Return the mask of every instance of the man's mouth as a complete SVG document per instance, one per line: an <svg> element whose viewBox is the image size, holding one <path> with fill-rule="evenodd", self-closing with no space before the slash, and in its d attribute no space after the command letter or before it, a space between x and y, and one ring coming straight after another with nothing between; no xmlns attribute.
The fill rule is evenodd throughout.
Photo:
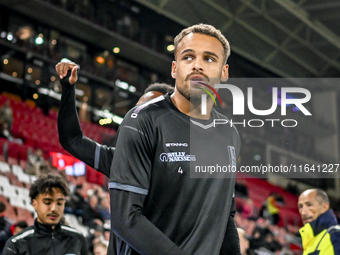
<svg viewBox="0 0 340 255"><path fill-rule="evenodd" d="M307 217L302 219L304 222L308 222L308 223L314 220L310 217Z"/></svg>
<svg viewBox="0 0 340 255"><path fill-rule="evenodd" d="M193 75L190 77L190 81L193 82L202 83L206 83L206 81L204 77L200 75Z"/></svg>
<svg viewBox="0 0 340 255"><path fill-rule="evenodd" d="M52 214L47 216L52 220L53 220L57 219L59 215L55 214Z"/></svg>
<svg viewBox="0 0 340 255"><path fill-rule="evenodd" d="M205 74L197 72L192 72L194 73L191 73L187 76L185 80L187 81L190 80L191 82L204 83L208 83L209 81L209 79Z"/></svg>

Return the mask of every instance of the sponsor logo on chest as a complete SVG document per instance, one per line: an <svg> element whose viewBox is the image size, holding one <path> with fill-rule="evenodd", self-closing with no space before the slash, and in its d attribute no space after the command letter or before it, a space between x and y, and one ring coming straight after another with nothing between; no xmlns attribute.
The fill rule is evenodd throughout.
<svg viewBox="0 0 340 255"><path fill-rule="evenodd" d="M188 144L186 143L166 143L166 145L165 143L166 147L188 147Z"/></svg>
<svg viewBox="0 0 340 255"><path fill-rule="evenodd" d="M173 152L165 153L165 152L160 154L159 159L163 162L177 162L192 161L196 161L196 156L194 155L189 155L185 153L187 152Z"/></svg>

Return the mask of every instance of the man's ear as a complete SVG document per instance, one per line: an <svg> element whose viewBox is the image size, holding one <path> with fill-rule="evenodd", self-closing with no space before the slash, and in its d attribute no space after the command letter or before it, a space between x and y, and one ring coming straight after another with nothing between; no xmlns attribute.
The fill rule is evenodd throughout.
<svg viewBox="0 0 340 255"><path fill-rule="evenodd" d="M32 200L32 205L35 211L36 211L37 204L37 200L35 199Z"/></svg>
<svg viewBox="0 0 340 255"><path fill-rule="evenodd" d="M171 76L173 79L176 79L176 75L177 63L176 61L172 61Z"/></svg>
<svg viewBox="0 0 340 255"><path fill-rule="evenodd" d="M223 65L221 76L221 80L222 82L226 82L228 80L229 76L229 66L230 65L227 64Z"/></svg>
<svg viewBox="0 0 340 255"><path fill-rule="evenodd" d="M325 213L328 209L329 211L330 205L330 204L325 202L321 205L322 207L322 211L321 209L322 213Z"/></svg>

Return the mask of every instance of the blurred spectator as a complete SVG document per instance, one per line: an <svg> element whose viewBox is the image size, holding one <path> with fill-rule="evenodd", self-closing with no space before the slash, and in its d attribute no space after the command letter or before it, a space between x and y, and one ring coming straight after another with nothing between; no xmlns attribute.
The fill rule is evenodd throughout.
<svg viewBox="0 0 340 255"><path fill-rule="evenodd" d="M266 233L265 237L265 241L263 247L275 253L276 252L281 250L282 249L282 245L276 240L274 234L270 231Z"/></svg>
<svg viewBox="0 0 340 255"><path fill-rule="evenodd" d="M246 236L246 232L242 229L241 228L237 228L240 241L240 243L241 255L255 255L254 251L252 251L249 247L249 242Z"/></svg>
<svg viewBox="0 0 340 255"><path fill-rule="evenodd" d="M276 193L274 192L272 192L266 200L263 205L261 210L261 214L260 215L264 218L269 220L271 224L272 224L276 225L279 221L280 220L279 211L278 200L280 200L280 196Z"/></svg>
<svg viewBox="0 0 340 255"><path fill-rule="evenodd" d="M92 191L91 189L92 193L93 194L89 193L89 195L95 194L93 195L96 195L98 198L98 203L102 202L101 201L101 197L102 198L106 196L109 197L109 195L106 191L105 192L101 186L99 186L95 187Z"/></svg>
<svg viewBox="0 0 340 255"><path fill-rule="evenodd" d="M9 221L3 214L6 209L6 205L2 202L0 202L0 255L1 255L6 242L11 236L11 232L10 230L11 224Z"/></svg>
<svg viewBox="0 0 340 255"><path fill-rule="evenodd" d="M94 227L89 230L89 235L87 236L87 240L89 251L90 252L92 252L94 250L94 246L98 243L100 243L107 242L104 235L104 229L103 224L101 221L97 220L95 220L93 226Z"/></svg>
<svg viewBox="0 0 340 255"><path fill-rule="evenodd" d="M293 184L292 184L290 181L286 187L286 190L291 193L295 195L299 195L300 194L299 189L297 185Z"/></svg>
<svg viewBox="0 0 340 255"><path fill-rule="evenodd" d="M261 218L257 221L257 224L253 231L252 236L250 240L250 248L252 248L254 250L261 247L264 247L265 243L265 239L268 233L270 233L270 231L268 227L269 225L269 221Z"/></svg>
<svg viewBox="0 0 340 255"><path fill-rule="evenodd" d="M98 209L98 197L94 194L90 196L88 200L88 204L86 204L83 210L82 217L82 223L87 226L91 228L93 228L95 224L95 220L98 219L103 223L104 223L104 220L101 214Z"/></svg>
<svg viewBox="0 0 340 255"><path fill-rule="evenodd" d="M3 137L7 139L11 142L15 142L21 144L23 144L23 141L19 138L14 138L10 130L7 122L4 122L1 126L0 133L0 137Z"/></svg>
<svg viewBox="0 0 340 255"><path fill-rule="evenodd" d="M8 99L0 109L0 122L2 126L5 123L7 123L8 127L8 130L11 130L13 122L13 111L10 105L10 101Z"/></svg>
<svg viewBox="0 0 340 255"><path fill-rule="evenodd" d="M100 201L99 210L100 214L101 214L104 221L109 221L110 219L110 198L107 196L103 196Z"/></svg>
<svg viewBox="0 0 340 255"><path fill-rule="evenodd" d="M254 207L252 199L248 198L242 207L242 213L241 211L242 217L247 218L247 219L256 221L258 216L256 210L256 208Z"/></svg>
<svg viewBox="0 0 340 255"><path fill-rule="evenodd" d="M96 255L107 255L107 251L108 247L105 243L101 242L99 242L95 244L93 248L93 254Z"/></svg>
<svg viewBox="0 0 340 255"><path fill-rule="evenodd" d="M43 156L43 152L42 149L38 148L34 153L29 155L27 160L28 162L27 173L31 175L35 175L38 176L43 173L47 173L48 171L48 166Z"/></svg>
<svg viewBox="0 0 340 255"><path fill-rule="evenodd" d="M71 195L69 199L66 203L66 207L67 213L71 213L77 216L78 217L82 216L84 207L87 203L84 198L82 194L83 185L79 184L75 186L75 190L74 191Z"/></svg>
<svg viewBox="0 0 340 255"><path fill-rule="evenodd" d="M23 230L28 227L28 225L26 221L18 221L17 223L12 225L11 228L12 235L16 235L17 234Z"/></svg>
<svg viewBox="0 0 340 255"><path fill-rule="evenodd" d="M1 126L0 137L3 137L9 140L12 140L13 138L13 137L8 127L8 123L7 122L3 122Z"/></svg>

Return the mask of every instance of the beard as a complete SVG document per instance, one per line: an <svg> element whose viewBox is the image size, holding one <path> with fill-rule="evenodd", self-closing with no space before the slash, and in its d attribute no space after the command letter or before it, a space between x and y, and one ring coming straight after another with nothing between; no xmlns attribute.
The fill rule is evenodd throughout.
<svg viewBox="0 0 340 255"><path fill-rule="evenodd" d="M193 85L192 89L188 84L186 84L182 87L177 87L178 92L185 98L192 103L198 104L201 103L201 95L205 93L203 90L196 88Z"/></svg>

